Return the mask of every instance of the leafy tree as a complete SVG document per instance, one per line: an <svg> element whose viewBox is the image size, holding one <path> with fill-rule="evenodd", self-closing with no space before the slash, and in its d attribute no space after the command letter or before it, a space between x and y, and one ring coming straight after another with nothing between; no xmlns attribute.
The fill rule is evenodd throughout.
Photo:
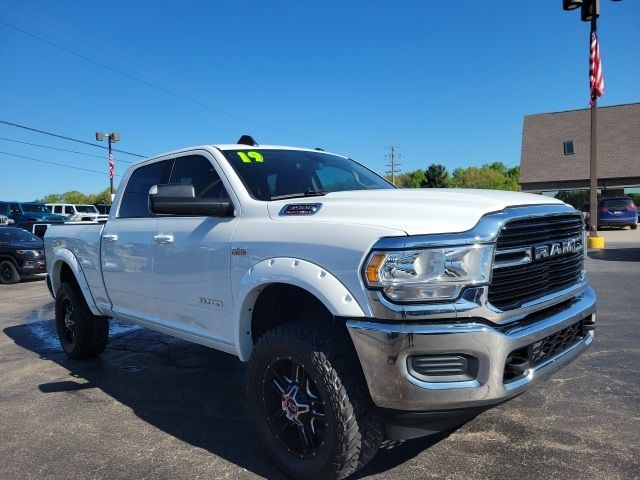
<svg viewBox="0 0 640 480"><path fill-rule="evenodd" d="M424 173L424 181L421 186L427 188L440 188L447 187L449 183L450 179L449 173L444 165L440 164L431 164Z"/></svg>
<svg viewBox="0 0 640 480"><path fill-rule="evenodd" d="M111 203L110 188L107 188L101 192L90 194L85 194L75 190L62 193L54 193L46 195L41 199L35 201L42 203L61 203L84 204Z"/></svg>
<svg viewBox="0 0 640 480"><path fill-rule="evenodd" d="M395 181L395 185L400 188L420 188L424 180L424 171L418 168L417 170L396 175ZM391 176L386 174L385 178L389 181L391 181Z"/></svg>

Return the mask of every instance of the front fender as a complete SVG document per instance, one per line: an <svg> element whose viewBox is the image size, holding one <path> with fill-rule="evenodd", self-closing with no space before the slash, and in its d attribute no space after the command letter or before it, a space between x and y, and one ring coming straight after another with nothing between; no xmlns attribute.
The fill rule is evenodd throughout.
<svg viewBox="0 0 640 480"><path fill-rule="evenodd" d="M87 304L89 308L94 315L102 315L96 305L87 281L77 258L71 250L64 248L56 250L52 262L47 257L47 261L51 266L49 272L49 276L54 297L61 283L61 269L65 263L71 270L81 290Z"/></svg>
<svg viewBox="0 0 640 480"><path fill-rule="evenodd" d="M283 257L268 259L260 262L250 269L241 277L236 297L238 307L233 315L236 327L235 342L239 357L243 362L249 359L253 345L251 334L251 324L254 305L262 290L270 284L278 283L289 284L303 289L317 297L333 315L353 318L366 317L355 298L339 280L325 269L308 261L292 258Z"/></svg>

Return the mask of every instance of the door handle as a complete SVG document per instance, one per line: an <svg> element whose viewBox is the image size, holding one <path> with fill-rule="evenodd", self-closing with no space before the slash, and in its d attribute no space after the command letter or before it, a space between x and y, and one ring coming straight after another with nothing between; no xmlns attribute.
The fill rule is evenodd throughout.
<svg viewBox="0 0 640 480"><path fill-rule="evenodd" d="M163 244L172 243L174 242L174 236L170 234L159 234L161 235L156 235L153 237L155 242Z"/></svg>
<svg viewBox="0 0 640 480"><path fill-rule="evenodd" d="M116 234L104 234L103 236L102 234L102 239L107 241L114 242L118 240L118 235Z"/></svg>

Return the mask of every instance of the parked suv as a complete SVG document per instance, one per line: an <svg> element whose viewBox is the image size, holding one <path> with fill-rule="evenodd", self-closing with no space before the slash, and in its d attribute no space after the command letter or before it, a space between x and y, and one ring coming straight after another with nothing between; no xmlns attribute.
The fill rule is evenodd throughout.
<svg viewBox="0 0 640 480"><path fill-rule="evenodd" d="M106 220L109 215L102 215L94 205L73 204L53 203L49 203L45 205L50 208L52 213L56 214L65 215L68 221L87 221Z"/></svg>
<svg viewBox="0 0 640 480"><path fill-rule="evenodd" d="M60 215L52 214L46 205L34 202L0 202L0 215L4 215L15 221L15 225L43 237L47 226L54 223L64 223L67 217Z"/></svg>
<svg viewBox="0 0 640 480"><path fill-rule="evenodd" d="M18 283L23 275L29 275L41 273L46 273L46 266L43 242L42 238L32 234L21 228L11 227L2 227L0 230L0 283L5 284Z"/></svg>
<svg viewBox="0 0 640 480"><path fill-rule="evenodd" d="M637 229L638 217L638 210L632 198L625 196L618 196L614 197L605 197L600 199L598 205L598 227L609 226L620 226L624 228L627 225L633 230ZM590 216L589 209L589 203L585 202L582 208L586 223Z"/></svg>

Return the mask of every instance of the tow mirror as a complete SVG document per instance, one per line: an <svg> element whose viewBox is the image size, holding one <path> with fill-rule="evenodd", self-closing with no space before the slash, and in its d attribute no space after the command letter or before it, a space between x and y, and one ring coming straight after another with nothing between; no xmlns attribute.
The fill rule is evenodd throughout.
<svg viewBox="0 0 640 480"><path fill-rule="evenodd" d="M222 217L233 216L233 205L229 200L225 200L205 198L196 198L193 185L187 184L160 184L152 187L149 192L149 210L155 214L160 214L190 216L203 216Z"/></svg>

